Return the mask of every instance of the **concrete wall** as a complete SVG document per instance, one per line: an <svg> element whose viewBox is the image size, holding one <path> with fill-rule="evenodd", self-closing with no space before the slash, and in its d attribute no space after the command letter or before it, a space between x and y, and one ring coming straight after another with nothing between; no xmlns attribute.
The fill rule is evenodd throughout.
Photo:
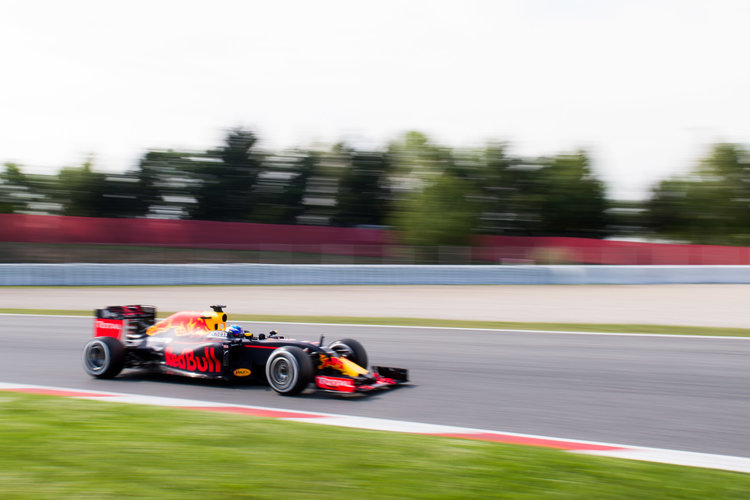
<svg viewBox="0 0 750 500"><path fill-rule="evenodd" d="M750 266L582 266L578 265L546 266L509 265L499 266L475 266L359 265L208 264L0 264L0 286L23 286L190 285L336 285L357 284L378 285L420 285L544 284L750 284Z"/></svg>

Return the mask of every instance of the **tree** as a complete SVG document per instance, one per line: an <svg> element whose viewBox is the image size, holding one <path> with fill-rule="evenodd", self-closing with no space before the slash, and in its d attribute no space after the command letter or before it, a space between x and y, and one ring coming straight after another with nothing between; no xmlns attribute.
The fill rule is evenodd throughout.
<svg viewBox="0 0 750 500"><path fill-rule="evenodd" d="M532 224L531 230L538 235L601 238L607 235L607 210L608 206L604 184L593 175L587 156L582 152L570 155L559 155L545 162L530 190L538 211L538 220Z"/></svg>
<svg viewBox="0 0 750 500"><path fill-rule="evenodd" d="M400 231L402 242L422 248L422 258L429 258L430 254L439 246L463 246L468 245L477 223L479 208L470 198L473 188L469 182L456 176L448 171L434 178L420 191L400 201L393 216L393 225Z"/></svg>
<svg viewBox="0 0 750 500"><path fill-rule="evenodd" d="M425 135L419 132L411 131L389 145L388 150L388 155L392 168L391 182L395 194L417 191L433 177L438 176L447 171L452 163L451 151L447 148L436 145Z"/></svg>
<svg viewBox="0 0 750 500"><path fill-rule="evenodd" d="M423 133L409 132L399 140L390 144L387 157L392 166L389 184L392 195L392 211L388 219L391 226L398 230L398 240L415 248L417 259L422 262L435 262L442 246L468 246L476 229L481 208L477 201L477 188L472 176L472 166L457 163L450 149L433 144Z"/></svg>
<svg viewBox="0 0 750 500"><path fill-rule="evenodd" d="M26 176L22 172L20 166L14 163L9 162L4 165L5 169L0 175L0 213L16 213L22 210L26 207L29 196L29 182Z"/></svg>
<svg viewBox="0 0 750 500"><path fill-rule="evenodd" d="M607 211L609 207L603 183L594 176L585 153L563 154L551 158L525 159L509 156L505 144L492 144L487 147L476 161L481 167L475 175L475 182L482 204L479 231L486 234L534 236L566 236L600 238L607 235L609 221Z"/></svg>
<svg viewBox="0 0 750 500"><path fill-rule="evenodd" d="M343 226L372 225L383 225L390 210L390 191L388 183L388 177L391 171L391 165L387 155L382 152L360 152L346 149L348 165L344 171L340 180L336 200L336 209L332 224Z"/></svg>
<svg viewBox="0 0 750 500"><path fill-rule="evenodd" d="M195 219L227 221L246 221L251 219L251 214L254 203L251 194L262 168L262 156L254 149L257 139L254 133L241 129L234 129L227 134L224 145L221 149L201 155L190 164L193 172L199 181L193 192L196 202L190 212L190 216Z"/></svg>
<svg viewBox="0 0 750 500"><path fill-rule="evenodd" d="M5 170L0 176L0 181L8 184L15 185L19 185L23 186L28 184L28 180L26 175L22 171L19 165L8 161L5 165Z"/></svg>
<svg viewBox="0 0 750 500"><path fill-rule="evenodd" d="M266 158L264 168L257 181L253 193L254 205L252 214L253 222L283 224L296 224L300 216L304 213L305 207L304 202L309 180L316 170L319 162L319 155L311 151L292 151L271 156Z"/></svg>
<svg viewBox="0 0 750 500"><path fill-rule="evenodd" d="M484 234L505 235L527 235L531 230L531 224L538 219L536 206L532 204L532 189L541 166L534 164L526 164L522 159L508 155L506 144L498 143L489 145L474 158L477 165L474 176L474 181L477 188L477 196L481 202L482 210L479 223L478 231Z"/></svg>
<svg viewBox="0 0 750 500"><path fill-rule="evenodd" d="M104 190L104 175L93 171L90 159L80 167L67 167L62 169L58 175L59 184L62 189L63 201L63 215L70 216L95 217L100 216L104 210L103 196Z"/></svg>
<svg viewBox="0 0 750 500"><path fill-rule="evenodd" d="M147 214L163 218L174 218L178 219L187 218L196 201L192 193L193 189L199 182L195 177L193 165L195 153L169 150L165 151L150 151L141 158L137 175L141 188L140 198L143 204L147 206Z"/></svg>
<svg viewBox="0 0 750 500"><path fill-rule="evenodd" d="M721 143L713 146L711 151L688 176L674 177L660 182L653 190L647 205L647 225L655 234L696 243L750 245L750 156L744 148L736 144Z"/></svg>
<svg viewBox="0 0 750 500"><path fill-rule="evenodd" d="M62 188L58 195L63 206L62 215L90 217L137 217L146 215L149 207L148 200L142 196L147 189L136 173L116 174L104 174L93 170L91 160L87 160L81 167L70 167L62 169L58 175L58 183Z"/></svg>

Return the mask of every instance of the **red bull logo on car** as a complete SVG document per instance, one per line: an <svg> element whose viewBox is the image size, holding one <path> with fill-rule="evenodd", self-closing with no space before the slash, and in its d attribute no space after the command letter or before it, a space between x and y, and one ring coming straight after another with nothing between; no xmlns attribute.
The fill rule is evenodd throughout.
<svg viewBox="0 0 750 500"><path fill-rule="evenodd" d="M188 348L183 351L179 351L170 346L165 351L165 362L166 366L183 370L205 373L221 373L221 363L217 355L215 347L205 347L195 350Z"/></svg>

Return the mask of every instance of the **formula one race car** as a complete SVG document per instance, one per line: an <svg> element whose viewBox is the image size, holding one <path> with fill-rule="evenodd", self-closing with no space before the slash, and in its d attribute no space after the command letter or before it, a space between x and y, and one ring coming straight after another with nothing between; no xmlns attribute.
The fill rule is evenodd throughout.
<svg viewBox="0 0 750 500"><path fill-rule="evenodd" d="M352 339L340 339L325 346L323 337L317 342L286 339L273 331L268 335L254 335L237 326L227 327L227 315L220 304L211 306L212 311L188 311L176 313L156 323L156 310L153 306L130 305L109 307L95 310L94 337L85 346L83 352L83 368L89 375L99 378L113 378L124 368L140 368L191 377L231 380L255 378L267 381L273 390L282 395L294 395L304 391L312 381L319 389L342 393L365 392L394 386L408 381L408 373L406 369L377 366L367 371L367 353L360 343Z"/></svg>

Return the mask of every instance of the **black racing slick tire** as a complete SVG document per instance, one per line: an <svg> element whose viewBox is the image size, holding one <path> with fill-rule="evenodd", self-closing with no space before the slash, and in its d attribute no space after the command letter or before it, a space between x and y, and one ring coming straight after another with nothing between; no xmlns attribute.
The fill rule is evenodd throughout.
<svg viewBox="0 0 750 500"><path fill-rule="evenodd" d="M363 368L367 369L368 360L368 356L366 351L362 344L356 340L347 338L339 340L332 343L329 347L335 351L340 355L348 359Z"/></svg>
<svg viewBox="0 0 750 500"><path fill-rule="evenodd" d="M91 376L103 379L116 377L123 369L125 362L125 348L120 341L112 337L105 337L92 338L85 346L83 350L82 358L84 370Z"/></svg>
<svg viewBox="0 0 750 500"><path fill-rule="evenodd" d="M301 348L294 346L285 346L276 349L271 355L266 364L266 377L271 388L276 392L280 394L289 396L298 394L304 390L312 380L314 375L314 369L312 361L309 356Z"/></svg>

